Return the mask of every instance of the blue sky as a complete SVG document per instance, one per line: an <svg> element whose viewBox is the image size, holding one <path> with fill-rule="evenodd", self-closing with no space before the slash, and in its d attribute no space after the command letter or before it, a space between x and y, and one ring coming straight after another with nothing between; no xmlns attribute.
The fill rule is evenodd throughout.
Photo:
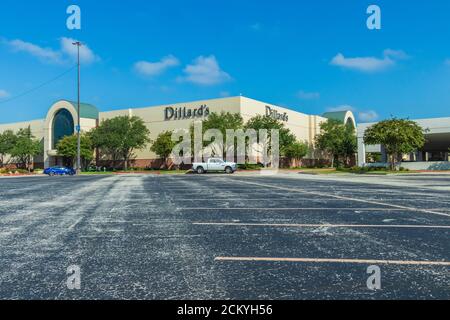
<svg viewBox="0 0 450 320"><path fill-rule="evenodd" d="M4 123L43 118L51 104L58 99L76 99L76 70L71 71L56 81L18 99L9 100L57 76L74 65L74 54L70 39L80 40L87 45L82 53L82 100L94 104L101 110L148 106L240 94L307 113L320 114L326 111L351 107L362 121L370 121L394 116L416 118L450 116L450 2L446 0L416 1L397 0L381 1L348 0L334 1L250 0L100 1L40 1L2 0L0 6L0 123ZM82 30L71 31L66 28L66 8L72 4L80 5L82 15ZM366 9L371 4L378 4L382 13L382 30L368 30Z"/></svg>

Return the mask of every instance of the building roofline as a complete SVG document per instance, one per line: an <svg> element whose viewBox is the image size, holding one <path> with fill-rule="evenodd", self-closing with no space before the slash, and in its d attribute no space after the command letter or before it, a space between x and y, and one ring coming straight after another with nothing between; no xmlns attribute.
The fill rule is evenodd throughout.
<svg viewBox="0 0 450 320"><path fill-rule="evenodd" d="M36 119L28 120L13 122L4 123L0 123L0 127L5 126L7 126L21 124L23 123L24 124L36 122L41 121L45 122L45 118L39 118L41 119Z"/></svg>
<svg viewBox="0 0 450 320"><path fill-rule="evenodd" d="M162 107L166 107L176 105L185 104L189 104L200 103L210 101L224 100L240 98L240 96L232 96L228 97L216 98L207 99L203 99L188 101L172 102L174 103L167 103L159 105L143 106L128 107L122 108L124 107L117 108L119 109L107 110L101 111L101 113L114 112L128 110L133 109L131 110L138 109L146 109Z"/></svg>

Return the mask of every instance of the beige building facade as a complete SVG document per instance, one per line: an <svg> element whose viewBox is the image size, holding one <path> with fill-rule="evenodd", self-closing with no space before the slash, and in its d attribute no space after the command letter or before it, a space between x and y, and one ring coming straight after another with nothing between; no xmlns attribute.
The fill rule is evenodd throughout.
<svg viewBox="0 0 450 320"><path fill-rule="evenodd" d="M305 114L286 108L244 97L232 97L164 105L151 107L126 109L113 111L100 112L91 104L82 104L80 108L80 127L82 132L86 132L98 126L103 120L121 116L137 116L143 119L151 133L150 138L154 141L161 132L181 129L188 129L194 121L207 118L209 114L214 113L228 112L241 114L245 122L258 115L269 116L273 117L284 123L299 140L314 146L314 139L320 131L320 124L328 119L335 119L356 127L356 121L351 111L328 113L322 116ZM0 133L9 130L17 131L21 128L30 127L35 137L41 140L43 145L43 155L35 158L35 167L48 167L56 165L62 165L62 159L58 156L55 145L64 136L76 133L77 103L62 100L51 106L45 119L12 124L0 124ZM136 167L144 168L154 166L159 157L150 151L150 145L144 149L136 151L136 157L132 164Z"/></svg>

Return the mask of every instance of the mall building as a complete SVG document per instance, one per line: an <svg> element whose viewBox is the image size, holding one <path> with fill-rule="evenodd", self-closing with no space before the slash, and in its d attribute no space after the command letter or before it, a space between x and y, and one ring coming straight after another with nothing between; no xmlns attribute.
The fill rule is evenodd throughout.
<svg viewBox="0 0 450 320"><path fill-rule="evenodd" d="M356 128L355 118L351 111L335 112L327 113L322 116L305 114L275 105L240 96L232 97L141 108L126 109L113 111L101 112L93 105L83 103L80 107L80 126L82 132L88 132L100 124L103 120L121 116L137 116L143 119L151 133L150 138L154 141L161 132L181 129L189 129L193 121L203 119L212 113L228 112L241 114L245 122L256 115L267 115L282 121L296 136L298 140L313 145L316 136L320 131L320 124L328 119L335 119ZM62 137L74 134L77 124L77 103L63 100L55 103L49 109L45 119L9 124L0 124L0 132L7 130L17 131L22 128L30 127L34 136L42 141L43 149L43 155L34 159L35 168L48 167L58 165L63 165L64 159L57 154L56 147L57 143ZM140 168L157 167L161 163L156 155L150 151L150 145L144 149L135 152L136 158L131 162L132 166ZM313 152L307 157L306 161L311 161L321 157Z"/></svg>
<svg viewBox="0 0 450 320"><path fill-rule="evenodd" d="M414 120L417 124L423 128L426 142L421 149L411 153L403 155L402 163L399 165L405 169L414 170L450 170L450 118L440 118L422 119ZM376 123L364 123L358 125L357 131L358 141L358 166L387 166L388 158L383 145L364 145L364 135L367 129Z"/></svg>

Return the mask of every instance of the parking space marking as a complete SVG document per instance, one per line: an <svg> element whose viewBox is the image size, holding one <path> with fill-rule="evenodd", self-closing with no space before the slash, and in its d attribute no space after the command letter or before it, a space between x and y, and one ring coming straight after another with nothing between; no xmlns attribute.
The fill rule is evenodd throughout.
<svg viewBox="0 0 450 320"><path fill-rule="evenodd" d="M328 201L349 201L346 199L333 199L333 200L322 198L302 198L288 197L280 195L279 197L273 197L269 198L265 197L257 198L237 198L235 197L231 198L226 194L221 195L216 195L208 201L275 201L273 200L282 201L315 202ZM388 199L366 198L369 200L386 200L399 202L410 201L418 201L414 198L406 199L408 198L398 199L399 198L393 199ZM197 198L192 197L190 198L176 198L173 200L182 201L204 201L204 199L201 200ZM441 203L446 201L426 199L420 199L420 201L427 202L437 202Z"/></svg>
<svg viewBox="0 0 450 320"><path fill-rule="evenodd" d="M342 196L330 194L319 192L312 192L301 189L294 189L283 187L265 184L253 182L239 180L241 183L246 184L275 189L282 190L299 193L313 195L317 196L318 195L331 198L341 199L345 199L351 201L372 204L390 207L393 208L401 209L409 211L426 213L431 214L443 216L450 217L450 214L436 211L432 209L424 209L405 206L386 203L381 202L377 201L354 198L346 196Z"/></svg>
<svg viewBox="0 0 450 320"><path fill-rule="evenodd" d="M301 207L293 208L282 208L278 207L274 208L266 207L262 208L250 207L237 207L233 208L219 207L188 207L184 208L176 208L182 211L191 210L206 211L210 210L235 211L243 211L241 210L247 211L251 210L270 211L340 211L338 210L345 211L411 211L404 208L355 208L322 208L318 207L312 208L299 208Z"/></svg>
<svg viewBox="0 0 450 320"><path fill-rule="evenodd" d="M351 264L367 264L374 265L378 264L397 265L412 265L435 266L450 266L450 262L444 261L414 261L392 260L381 260L359 259L329 259L307 258L282 258L260 257L217 257L213 260L217 261L228 262L283 262L306 263L328 263Z"/></svg>
<svg viewBox="0 0 450 320"><path fill-rule="evenodd" d="M229 199L229 195L222 195L220 196L214 195L214 198L208 201L265 201L263 200L271 201L275 200L280 201L312 201L308 199L296 198L280 198L282 197L267 199L269 198L238 198L234 197ZM200 201L204 202L205 200L204 199L192 198L175 198L172 200L181 201ZM319 199L317 200L313 200L316 201L328 201L325 199Z"/></svg>
<svg viewBox="0 0 450 320"><path fill-rule="evenodd" d="M371 225L363 224L359 225L355 224L281 224L259 223L231 223L201 222L197 222L192 225L209 226L222 226L245 227L279 227L286 228L284 227L301 228L398 228L415 229L413 228L422 229L450 229L450 226L426 225Z"/></svg>
<svg viewBox="0 0 450 320"><path fill-rule="evenodd" d="M177 191L175 192L183 191L185 191L181 193L187 193L199 191L210 191L211 189L211 188L207 186L203 187L197 187L199 188L192 187L194 188L190 187L189 188L188 190L186 185L185 187L179 187L173 188L175 187L170 187L170 191ZM235 188L231 187L233 191L248 191L248 189L244 188ZM213 188L218 188L216 189L223 188L220 186L216 186Z"/></svg>
<svg viewBox="0 0 450 320"><path fill-rule="evenodd" d="M81 223L81 222L84 218L85 217L80 217L77 221L68 227L68 230L71 231L80 223Z"/></svg>

